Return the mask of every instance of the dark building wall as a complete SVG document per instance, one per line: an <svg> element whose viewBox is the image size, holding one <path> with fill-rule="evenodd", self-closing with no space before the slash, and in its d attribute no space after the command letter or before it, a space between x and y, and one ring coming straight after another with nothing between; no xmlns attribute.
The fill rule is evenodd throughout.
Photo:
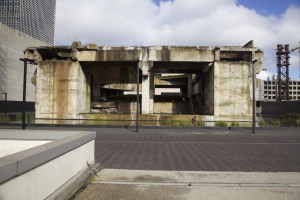
<svg viewBox="0 0 300 200"><path fill-rule="evenodd" d="M7 101L5 105L5 102L6 101L0 101L0 112L1 114L5 112L5 107L6 105L6 112L9 113L18 113L22 112L22 102L20 101ZM26 112L34 112L35 110L35 103L33 102L26 102L26 104L25 108Z"/></svg>
<svg viewBox="0 0 300 200"><path fill-rule="evenodd" d="M289 113L300 113L300 101L284 101L280 102L261 102L262 112L262 116L278 116Z"/></svg>

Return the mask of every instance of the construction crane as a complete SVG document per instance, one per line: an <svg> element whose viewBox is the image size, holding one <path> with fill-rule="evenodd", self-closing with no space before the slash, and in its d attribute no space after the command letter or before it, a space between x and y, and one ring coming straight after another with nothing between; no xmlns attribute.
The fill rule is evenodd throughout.
<svg viewBox="0 0 300 200"><path fill-rule="evenodd" d="M291 52L296 51L298 48L299 52L299 81L300 79L300 43L299 41L299 46L293 49L291 49Z"/></svg>
<svg viewBox="0 0 300 200"><path fill-rule="evenodd" d="M286 100L286 101L290 100L289 91L289 67L290 63L289 61L290 57L289 55L290 53L289 46L288 44L282 45L283 44L278 44L277 47L276 55L277 63L277 87L276 100L279 101Z"/></svg>

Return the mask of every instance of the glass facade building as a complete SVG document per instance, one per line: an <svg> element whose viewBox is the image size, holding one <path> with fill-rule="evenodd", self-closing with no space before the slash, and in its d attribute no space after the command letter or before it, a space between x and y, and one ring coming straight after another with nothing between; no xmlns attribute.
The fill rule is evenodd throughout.
<svg viewBox="0 0 300 200"><path fill-rule="evenodd" d="M33 37L37 39L48 43L49 44L54 45L55 22L56 0L0 0L0 22L10 27L20 31Z"/></svg>

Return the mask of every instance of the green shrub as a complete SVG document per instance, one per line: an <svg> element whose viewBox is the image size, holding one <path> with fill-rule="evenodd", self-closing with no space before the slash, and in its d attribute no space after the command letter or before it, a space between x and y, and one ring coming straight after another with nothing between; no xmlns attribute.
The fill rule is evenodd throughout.
<svg viewBox="0 0 300 200"><path fill-rule="evenodd" d="M280 120L273 120L269 122L271 123L270 124L275 127L280 127L281 123Z"/></svg>
<svg viewBox="0 0 300 200"><path fill-rule="evenodd" d="M34 123L35 115L34 113L28 113L26 116L26 121L29 123Z"/></svg>
<svg viewBox="0 0 300 200"><path fill-rule="evenodd" d="M296 126L299 127L300 127L300 119L296 119Z"/></svg>
<svg viewBox="0 0 300 200"><path fill-rule="evenodd" d="M26 113L25 116L25 122L28 123L34 123L35 115L35 113ZM22 121L22 113L17 113L16 116L16 121Z"/></svg>
<svg viewBox="0 0 300 200"><path fill-rule="evenodd" d="M166 119L168 120L164 120L163 125L167 125L171 126L173 122L172 121L171 119Z"/></svg>
<svg viewBox="0 0 300 200"><path fill-rule="evenodd" d="M259 127L264 127L265 126L265 122L263 121L259 121L258 123Z"/></svg>
<svg viewBox="0 0 300 200"><path fill-rule="evenodd" d="M239 127L239 122L231 122L231 126L234 127Z"/></svg>
<svg viewBox="0 0 300 200"><path fill-rule="evenodd" d="M197 121L197 126L204 127L205 125L206 124L202 121Z"/></svg>
<svg viewBox="0 0 300 200"><path fill-rule="evenodd" d="M16 116L16 121L22 121L22 114L21 113L17 113Z"/></svg>
<svg viewBox="0 0 300 200"><path fill-rule="evenodd" d="M192 126L192 122L188 121L180 121L180 126Z"/></svg>
<svg viewBox="0 0 300 200"><path fill-rule="evenodd" d="M298 126L297 120L300 120L300 114L298 113L287 113L289 114L281 115L280 118L280 125L283 126Z"/></svg>
<svg viewBox="0 0 300 200"><path fill-rule="evenodd" d="M10 120L9 116L0 116L0 123L8 123Z"/></svg>
<svg viewBox="0 0 300 200"><path fill-rule="evenodd" d="M215 121L215 126L226 127L228 126L227 123L228 122L222 121L217 121L216 123Z"/></svg>

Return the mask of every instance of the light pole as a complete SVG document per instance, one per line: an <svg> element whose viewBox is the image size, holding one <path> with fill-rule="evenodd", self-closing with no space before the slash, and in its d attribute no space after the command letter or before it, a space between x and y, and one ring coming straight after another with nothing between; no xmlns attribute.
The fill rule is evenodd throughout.
<svg viewBox="0 0 300 200"><path fill-rule="evenodd" d="M253 113L252 120L252 133L255 133L255 129L256 117L256 101L255 94L256 86L255 88L256 76L255 64L257 61L257 59L256 59L252 61L252 84L253 90L252 88L253 95L252 93L253 97L253 111L252 115Z"/></svg>
<svg viewBox="0 0 300 200"><path fill-rule="evenodd" d="M7 114L7 93L5 92L6 93L1 93L5 95L4 109L5 117Z"/></svg>
<svg viewBox="0 0 300 200"><path fill-rule="evenodd" d="M26 81L27 75L27 61L29 60L21 58L19 60L23 62L24 63L24 67L23 82L23 97L22 112L22 129L24 130L26 128L25 119L25 115L26 99L26 83L27 79Z"/></svg>
<svg viewBox="0 0 300 200"><path fill-rule="evenodd" d="M136 80L137 78L136 82L137 80L136 84L137 88L136 99L136 132L139 132L139 60L137 63L136 72L137 70L136 74L137 72L136 76L137 74Z"/></svg>

